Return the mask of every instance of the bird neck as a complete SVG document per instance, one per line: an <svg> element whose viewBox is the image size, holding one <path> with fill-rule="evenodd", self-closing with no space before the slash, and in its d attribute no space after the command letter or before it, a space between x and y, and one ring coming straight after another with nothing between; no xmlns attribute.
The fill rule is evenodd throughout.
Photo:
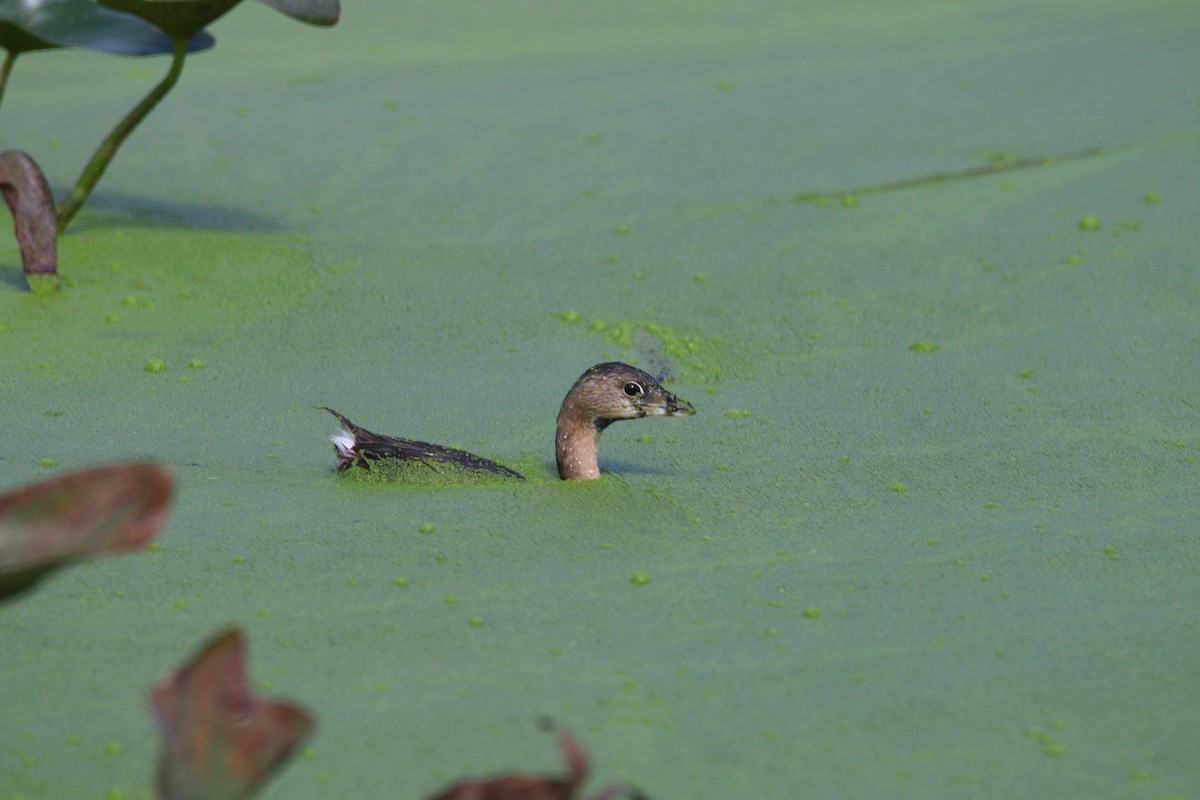
<svg viewBox="0 0 1200 800"><path fill-rule="evenodd" d="M597 456L599 435L602 429L590 415L581 412L569 401L563 405L558 416L556 434L556 450L557 464L560 478L566 480L586 480L600 478Z"/></svg>

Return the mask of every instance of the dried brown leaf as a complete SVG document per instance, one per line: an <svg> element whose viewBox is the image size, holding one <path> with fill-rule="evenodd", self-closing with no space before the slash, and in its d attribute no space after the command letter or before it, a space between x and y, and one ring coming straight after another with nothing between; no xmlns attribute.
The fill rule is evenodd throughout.
<svg viewBox="0 0 1200 800"><path fill-rule="evenodd" d="M298 705L263 698L255 693L246 682L246 639L239 629L229 629L210 641L187 663L163 679L152 691L151 701L163 740L163 750L159 770L159 795L162 800L240 800L251 797L289 759L297 747L310 737L316 725L310 714Z"/></svg>
<svg viewBox="0 0 1200 800"><path fill-rule="evenodd" d="M173 492L173 480L167 467L154 463L129 463L75 471L0 495L0 601L28 588L48 572L80 558L143 549L165 525Z"/></svg>

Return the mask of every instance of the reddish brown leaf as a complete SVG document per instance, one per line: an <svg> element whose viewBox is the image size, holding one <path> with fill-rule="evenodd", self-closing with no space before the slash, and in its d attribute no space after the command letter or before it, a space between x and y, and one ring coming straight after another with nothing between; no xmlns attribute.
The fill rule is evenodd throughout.
<svg viewBox="0 0 1200 800"><path fill-rule="evenodd" d="M75 471L0 495L0 601L29 587L45 574L78 558L142 549L155 537L166 521L173 492L173 479L166 467L153 463L130 463Z"/></svg>
<svg viewBox="0 0 1200 800"><path fill-rule="evenodd" d="M296 748L311 735L316 724L308 712L299 706L261 698L248 687L245 671L246 651L245 637L239 629L229 629L212 640L187 663L163 679L152 691L151 701L163 738L163 752L159 769L159 795L162 800L240 800L251 796L288 760Z"/></svg>
<svg viewBox="0 0 1200 800"><path fill-rule="evenodd" d="M57 217L53 196L42 171L32 157L20 150L8 150L0 153L0 191L9 207L14 219L15 231L22 257L25 275L57 275Z"/></svg>
<svg viewBox="0 0 1200 800"><path fill-rule="evenodd" d="M510 773L483 779L465 779L443 789L427 800L572 800L589 771L589 760L581 745L570 732L563 728L556 728L550 720L542 719L542 727L556 731L560 748L567 766L567 774L563 776L537 776L520 773ZM614 784L603 789L591 800L615 800L620 797L627 797L631 800L646 800L645 796L635 787Z"/></svg>
<svg viewBox="0 0 1200 800"><path fill-rule="evenodd" d="M510 774L482 780L472 779L465 780L445 789L439 794L428 800L571 800L574 792L561 781L553 778L518 774Z"/></svg>

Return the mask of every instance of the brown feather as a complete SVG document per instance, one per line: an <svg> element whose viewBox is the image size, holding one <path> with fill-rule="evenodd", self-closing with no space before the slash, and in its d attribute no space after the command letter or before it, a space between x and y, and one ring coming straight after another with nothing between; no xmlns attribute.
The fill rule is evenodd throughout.
<svg viewBox="0 0 1200 800"><path fill-rule="evenodd" d="M419 462L432 468L431 463L444 463L471 470L480 471L517 479L524 479L523 475L498 463L465 451L431 443L388 436L371 432L357 425L340 413L328 407L322 407L341 421L343 428L354 438L354 443L348 454L335 446L338 457L337 471L344 471L354 466L370 470L372 461L384 458Z"/></svg>

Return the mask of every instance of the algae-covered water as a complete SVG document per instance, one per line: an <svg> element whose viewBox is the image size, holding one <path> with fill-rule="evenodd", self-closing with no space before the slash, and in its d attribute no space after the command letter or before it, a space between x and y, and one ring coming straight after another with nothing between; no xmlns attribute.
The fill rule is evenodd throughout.
<svg viewBox="0 0 1200 800"><path fill-rule="evenodd" d="M319 736L264 792L264 798L421 798L460 774L559 767L554 745L533 723L547 713L577 733L595 760L595 782L631 780L655 798L1040 797L1180 798L1200 796L1200 639L1198 612L1200 202L1200 9L1191 2L634 3L348 3L336 29L307 29L252 3L215 25L216 50L190 59L178 89L129 142L60 247L65 291L49 298L24 294L15 242L0 242L0 487L85 465L148 455L173 465L180 489L157 550L68 569L0 614L0 798L150 798L157 741L144 693L159 676L228 623L247 629L254 684L314 709ZM0 145L30 150L61 194L109 125L166 69L166 62L51 52L21 59L0 112ZM565 485L554 477L553 422L562 394L589 364L616 358L674 365L673 391L697 406L696 417L623 422L603 435L600 482ZM335 476L326 404L371 430L464 448L522 471L530 481L469 486L385 486Z"/></svg>

